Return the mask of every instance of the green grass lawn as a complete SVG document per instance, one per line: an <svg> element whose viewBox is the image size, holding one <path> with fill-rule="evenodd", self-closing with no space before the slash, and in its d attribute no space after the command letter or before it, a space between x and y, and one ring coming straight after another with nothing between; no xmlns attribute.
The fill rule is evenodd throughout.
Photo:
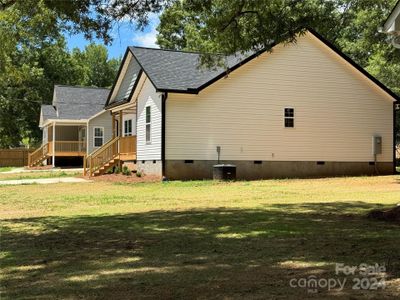
<svg viewBox="0 0 400 300"><path fill-rule="evenodd" d="M0 172L0 181L7 180L14 180L31 179L47 178L68 177L72 177L82 175L82 172L70 171L43 171L37 172L38 171L34 172L13 173L1 174Z"/></svg>
<svg viewBox="0 0 400 300"><path fill-rule="evenodd" d="M1 299L199 299L260 299L343 298L394 299L400 297L400 229L398 225L369 220L364 215L373 208L390 207L400 202L400 178L395 176L301 180L274 180L226 183L207 181L126 184L115 184L102 182L67 184L12 186L0 187L1 247ZM375 291L352 291L351 276L343 291L321 289L317 295L307 293L306 289L289 287L290 280L314 275L320 278L335 278L334 263L353 265L379 263L387 266L387 289Z"/></svg>
<svg viewBox="0 0 400 300"><path fill-rule="evenodd" d="M11 167L0 167L0 173L3 172L7 172L12 170L13 169L15 168Z"/></svg>

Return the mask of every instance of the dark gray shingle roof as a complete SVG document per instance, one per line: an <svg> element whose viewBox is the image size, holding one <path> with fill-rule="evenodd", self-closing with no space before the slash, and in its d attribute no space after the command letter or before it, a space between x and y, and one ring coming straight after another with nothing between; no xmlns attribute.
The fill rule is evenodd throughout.
<svg viewBox="0 0 400 300"><path fill-rule="evenodd" d="M103 88L81 87L73 86L55 85L54 92L53 105L42 105L42 111L43 123L48 119L55 119L84 120L89 118L103 110L108 95L111 90Z"/></svg>
<svg viewBox="0 0 400 300"><path fill-rule="evenodd" d="M54 106L50 105L42 105L41 107L41 111L43 119L43 120L52 119L56 119L57 117L56 111Z"/></svg>
<svg viewBox="0 0 400 300"><path fill-rule="evenodd" d="M229 56L224 59L226 67L208 68L202 67L200 63L200 53L186 52L149 48L136 47L128 47L138 61L147 75L158 90L168 90L185 91L198 88L222 74L226 71L226 68L231 68L240 63L253 53L242 55L239 54Z"/></svg>

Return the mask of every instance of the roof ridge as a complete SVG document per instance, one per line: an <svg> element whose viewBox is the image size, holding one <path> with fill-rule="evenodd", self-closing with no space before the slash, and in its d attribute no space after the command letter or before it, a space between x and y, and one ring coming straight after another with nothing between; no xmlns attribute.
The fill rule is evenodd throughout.
<svg viewBox="0 0 400 300"><path fill-rule="evenodd" d="M203 54L216 55L227 56L227 55L220 53L213 53L197 51L178 50L172 49L154 48L150 47L136 46L127 46L130 48L135 48L149 50L155 50L162 51L179 53L196 54L202 55Z"/></svg>
<svg viewBox="0 0 400 300"><path fill-rule="evenodd" d="M74 86L70 85L56 84L55 83L54 87L66 87L73 88L90 89L97 89L110 90L109 88L99 87L82 86L78 85Z"/></svg>

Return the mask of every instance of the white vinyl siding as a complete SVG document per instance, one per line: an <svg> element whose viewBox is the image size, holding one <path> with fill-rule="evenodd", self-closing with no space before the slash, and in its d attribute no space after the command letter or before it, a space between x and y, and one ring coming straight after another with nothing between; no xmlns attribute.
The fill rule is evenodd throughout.
<svg viewBox="0 0 400 300"><path fill-rule="evenodd" d="M42 131L42 144L46 144L48 141L48 128L47 126L43 128Z"/></svg>
<svg viewBox="0 0 400 300"><path fill-rule="evenodd" d="M88 149L88 153L90 153L97 149L98 149L98 147L94 147L94 128L96 127L100 127L104 128L104 137L103 144L107 143L112 137L112 118L109 111L105 111L105 112L90 120L88 124L89 126L87 133L89 135L87 139L89 144Z"/></svg>
<svg viewBox="0 0 400 300"><path fill-rule="evenodd" d="M141 91L138 97L138 108L137 112L138 116L137 129L137 160L161 160L161 94L156 92L155 88L147 78L144 83ZM151 143L146 142L146 107L150 107L151 113Z"/></svg>
<svg viewBox="0 0 400 300"><path fill-rule="evenodd" d="M166 103L166 160L217 160L216 146L221 146L221 160L319 161L347 161L351 162L372 161L372 135L379 135L383 136L383 153L378 156L378 161L391 162L392 158L393 99L310 33L298 39L297 44L285 46L281 45L274 48L272 53L265 53L256 58L229 74L228 78L219 80L196 95L169 93ZM283 110L288 107L295 107L295 127L288 129L283 126Z"/></svg>
<svg viewBox="0 0 400 300"><path fill-rule="evenodd" d="M129 97L138 75L141 68L136 60L133 56L130 56L130 59L125 73L124 74L120 84L114 100L116 101L120 101Z"/></svg>

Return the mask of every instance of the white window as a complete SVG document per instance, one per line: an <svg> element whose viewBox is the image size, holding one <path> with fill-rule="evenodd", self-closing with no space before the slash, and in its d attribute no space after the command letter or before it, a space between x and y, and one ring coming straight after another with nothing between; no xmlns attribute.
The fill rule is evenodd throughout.
<svg viewBox="0 0 400 300"><path fill-rule="evenodd" d="M287 128L293 128L294 126L294 108L285 108L284 111L284 126Z"/></svg>
<svg viewBox="0 0 400 300"><path fill-rule="evenodd" d="M103 145L104 141L104 128L102 127L94 127L94 147L101 147Z"/></svg>
<svg viewBox="0 0 400 300"><path fill-rule="evenodd" d="M124 121L124 136L132 136L132 120L130 119Z"/></svg>
<svg viewBox="0 0 400 300"><path fill-rule="evenodd" d="M152 107L148 106L146 108L146 121L146 143L151 143L151 108Z"/></svg>

